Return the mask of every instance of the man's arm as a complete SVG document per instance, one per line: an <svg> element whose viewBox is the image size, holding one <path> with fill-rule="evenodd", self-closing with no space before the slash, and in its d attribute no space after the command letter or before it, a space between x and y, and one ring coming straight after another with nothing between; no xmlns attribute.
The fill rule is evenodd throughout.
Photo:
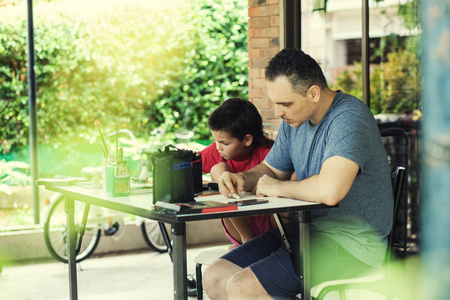
<svg viewBox="0 0 450 300"><path fill-rule="evenodd" d="M219 179L219 190L221 194L231 198L234 192L236 192L240 195L244 191L253 191L258 181L262 176L266 176L271 178L275 178L281 180L287 180L292 173L284 172L277 170L272 167L264 160L262 163L256 166L250 170L246 172L236 173L236 174L229 172L223 172Z"/></svg>
<svg viewBox="0 0 450 300"><path fill-rule="evenodd" d="M359 166L354 162L348 159L338 156L333 156L325 161L322 166L320 173L299 181L282 181L263 175L257 184L256 196L284 197L313 202L322 203L328 205L335 205L341 201L347 194L350 190L354 180L358 174Z"/></svg>

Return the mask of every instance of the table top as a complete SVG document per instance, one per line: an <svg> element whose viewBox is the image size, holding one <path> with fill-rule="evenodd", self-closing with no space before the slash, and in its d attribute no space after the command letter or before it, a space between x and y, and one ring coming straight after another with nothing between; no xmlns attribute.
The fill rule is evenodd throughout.
<svg viewBox="0 0 450 300"><path fill-rule="evenodd" d="M46 189L64 194L73 199L115 210L167 223L177 223L191 221L214 219L226 217L232 217L289 212L307 211L331 207L321 204L285 198L257 197L254 195L249 195L242 198L243 199L250 197L260 199L268 199L268 203L238 207L238 210L206 213L172 214L154 210L152 193L132 194L128 196L118 197L108 196L105 190L100 188L87 188L75 185L69 186L46 186ZM197 202L206 201L214 201L226 203L233 199L228 198L221 195L215 195L207 196L195 197Z"/></svg>

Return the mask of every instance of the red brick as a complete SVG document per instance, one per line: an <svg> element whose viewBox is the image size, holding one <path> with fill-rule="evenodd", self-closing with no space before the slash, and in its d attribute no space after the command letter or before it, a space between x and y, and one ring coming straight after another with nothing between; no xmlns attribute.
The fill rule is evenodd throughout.
<svg viewBox="0 0 450 300"><path fill-rule="evenodd" d="M268 119L276 118L275 117L274 110L272 109L264 109L263 111L262 109L260 113L263 120Z"/></svg>
<svg viewBox="0 0 450 300"><path fill-rule="evenodd" d="M266 28L261 28L261 33L260 31L261 37L279 37L279 28L277 27L268 27Z"/></svg>
<svg viewBox="0 0 450 300"><path fill-rule="evenodd" d="M261 57L268 58L270 59L276 55L279 51L279 49L277 48L267 48L263 49L259 49L261 50Z"/></svg>
<svg viewBox="0 0 450 300"><path fill-rule="evenodd" d="M269 42L270 42L269 38L251 38L253 39L249 39L249 48L265 48L269 47Z"/></svg>
<svg viewBox="0 0 450 300"><path fill-rule="evenodd" d="M270 48L274 47L272 48L278 48L278 50L280 45L279 40L279 38L278 37L276 38L270 38L270 41L269 46Z"/></svg>
<svg viewBox="0 0 450 300"><path fill-rule="evenodd" d="M249 0L248 5L251 6L258 6L267 4L267 0Z"/></svg>
<svg viewBox="0 0 450 300"><path fill-rule="evenodd" d="M249 98L261 98L261 89L249 89Z"/></svg>
<svg viewBox="0 0 450 300"><path fill-rule="evenodd" d="M263 100L260 98L252 98L250 99L249 97L249 99L258 109L258 104L260 100Z"/></svg>
<svg viewBox="0 0 450 300"><path fill-rule="evenodd" d="M273 109L274 104L268 99L259 99L257 108L262 109Z"/></svg>
<svg viewBox="0 0 450 300"><path fill-rule="evenodd" d="M258 69L260 72L260 76L261 78L265 78L265 67L263 68Z"/></svg>
<svg viewBox="0 0 450 300"><path fill-rule="evenodd" d="M260 16L272 16L279 15L279 5L269 5L267 6L261 6L259 12Z"/></svg>
<svg viewBox="0 0 450 300"><path fill-rule="evenodd" d="M272 27L279 26L279 15L275 16L270 16L269 19L269 26Z"/></svg>
<svg viewBox="0 0 450 300"><path fill-rule="evenodd" d="M269 17L252 17L254 18L250 18L248 22L250 28L268 27L269 27Z"/></svg>
<svg viewBox="0 0 450 300"><path fill-rule="evenodd" d="M251 38L256 38L261 37L261 28L249 28L248 31L248 37Z"/></svg>
<svg viewBox="0 0 450 300"><path fill-rule="evenodd" d="M269 60L268 58L253 58L249 60L252 62L252 68L254 68L265 69Z"/></svg>
<svg viewBox="0 0 450 300"><path fill-rule="evenodd" d="M249 18L248 25L248 44L249 64L248 62L249 93L248 97L255 105L263 118L263 122L270 122L279 127L280 119L275 117L273 105L268 96L267 87L265 80L265 68L268 62L275 54L279 52L280 48L279 44L280 10L279 0L248 0L248 14Z"/></svg>
<svg viewBox="0 0 450 300"><path fill-rule="evenodd" d="M250 100L255 106L258 110L259 112L261 109L261 103L262 99L260 98L254 98Z"/></svg>
<svg viewBox="0 0 450 300"><path fill-rule="evenodd" d="M258 110L258 111L260 110L259 105L260 105L259 102L263 99L259 98L253 98L248 100L253 103Z"/></svg>
<svg viewBox="0 0 450 300"><path fill-rule="evenodd" d="M267 88L267 84L265 79L254 79L253 78L252 83L253 88L258 88L260 89Z"/></svg>
<svg viewBox="0 0 450 300"><path fill-rule="evenodd" d="M262 76L262 74L261 69L257 69L256 68L252 69L249 69L248 71L248 75L249 79L255 79L264 78L264 76Z"/></svg>
<svg viewBox="0 0 450 300"><path fill-rule="evenodd" d="M249 50L248 48L248 52L249 58L260 58L261 56L261 49L254 49L250 48Z"/></svg>
<svg viewBox="0 0 450 300"><path fill-rule="evenodd" d="M260 8L259 6L255 6L253 7L249 7L248 10L248 17L259 17L260 15Z"/></svg>

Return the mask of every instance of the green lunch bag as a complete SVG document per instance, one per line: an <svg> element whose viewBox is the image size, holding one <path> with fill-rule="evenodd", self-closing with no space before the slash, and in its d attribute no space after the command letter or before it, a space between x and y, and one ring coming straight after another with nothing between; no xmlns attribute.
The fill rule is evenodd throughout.
<svg viewBox="0 0 450 300"><path fill-rule="evenodd" d="M151 160L153 167L153 205L158 201L173 203L184 203L194 201L194 192L200 192L202 187L201 158L200 153L191 150L179 149L172 145L169 145L164 148L164 151L159 150L151 155Z"/></svg>

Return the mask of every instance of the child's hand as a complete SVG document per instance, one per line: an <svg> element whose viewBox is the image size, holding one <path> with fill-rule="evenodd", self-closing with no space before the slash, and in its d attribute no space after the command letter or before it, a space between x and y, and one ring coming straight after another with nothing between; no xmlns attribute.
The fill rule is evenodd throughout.
<svg viewBox="0 0 450 300"><path fill-rule="evenodd" d="M221 194L227 197L231 198L233 197L233 193L237 192L239 195L242 193L245 181L244 177L242 174L238 173L237 174L229 172L223 172L219 179L219 190Z"/></svg>

